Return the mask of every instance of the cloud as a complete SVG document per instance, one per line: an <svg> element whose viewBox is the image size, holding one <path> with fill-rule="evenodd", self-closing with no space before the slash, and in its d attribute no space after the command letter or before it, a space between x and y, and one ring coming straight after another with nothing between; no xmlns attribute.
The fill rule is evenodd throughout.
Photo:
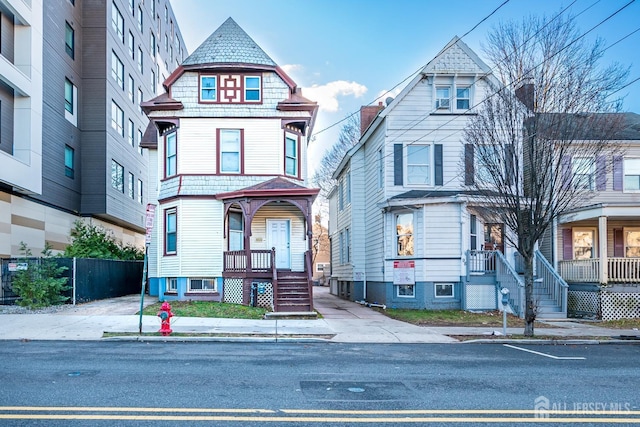
<svg viewBox="0 0 640 427"><path fill-rule="evenodd" d="M299 64L285 64L287 65L282 65L280 68L288 75L295 74L295 73L303 70L304 69L303 65Z"/></svg>
<svg viewBox="0 0 640 427"><path fill-rule="evenodd" d="M389 90L383 90L379 92L375 101L374 104L378 102L383 102L381 103L386 104L386 101L388 97L394 98L401 92L403 88L401 87L396 87L395 89Z"/></svg>
<svg viewBox="0 0 640 427"><path fill-rule="evenodd" d="M339 104L338 97L343 96L354 96L356 99L361 97L368 91L367 87L358 83L339 80L322 85L315 85L303 88L303 96L315 101L318 102L320 109L329 112L335 112L339 110Z"/></svg>

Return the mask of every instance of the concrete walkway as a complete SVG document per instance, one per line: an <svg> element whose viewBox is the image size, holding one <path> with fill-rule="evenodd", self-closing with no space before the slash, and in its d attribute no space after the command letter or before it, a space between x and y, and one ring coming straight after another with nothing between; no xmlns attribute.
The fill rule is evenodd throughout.
<svg viewBox="0 0 640 427"><path fill-rule="evenodd" d="M319 340L337 342L366 343L451 343L459 341L451 337L468 335L485 336L493 335L496 328L440 327L421 327L391 319L375 310L353 302L343 300L330 294L328 287L314 287L314 306L323 318L311 320L281 319L261 320L174 317L171 322L174 333L197 334L195 337L170 337L179 340L260 340L264 341L303 340ZM104 333L123 334L132 334L124 339L165 340L165 337L138 336L140 315L136 315L140 307L140 295L132 295L125 297L105 300L64 308L58 312L47 314L0 314L0 340L101 340ZM552 323L549 328L537 328L536 334L563 337L595 338L640 335L639 331L606 329L598 326L565 321ZM156 332L160 328L158 316L142 316L142 333ZM508 328L508 334L523 334L523 328ZM144 306L157 302L155 298L146 296Z"/></svg>

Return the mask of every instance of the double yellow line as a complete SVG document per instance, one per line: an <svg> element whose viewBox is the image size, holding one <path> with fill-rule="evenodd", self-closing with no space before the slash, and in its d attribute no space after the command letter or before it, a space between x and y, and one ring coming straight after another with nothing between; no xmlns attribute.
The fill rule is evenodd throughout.
<svg viewBox="0 0 640 427"><path fill-rule="evenodd" d="M535 417L541 413L534 410L469 409L451 410L444 409L388 410L339 410L307 409L283 409L199 408L99 407L55 407L33 406L0 406L0 419L27 420L108 420L131 421L227 421L299 423L422 423L591 423L614 424L640 424L640 411L590 411L550 410L545 412L548 417Z"/></svg>

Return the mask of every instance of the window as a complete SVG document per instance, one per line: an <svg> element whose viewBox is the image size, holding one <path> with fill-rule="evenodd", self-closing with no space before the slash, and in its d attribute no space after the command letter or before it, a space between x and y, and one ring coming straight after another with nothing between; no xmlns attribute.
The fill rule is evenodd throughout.
<svg viewBox="0 0 640 427"><path fill-rule="evenodd" d="M128 142L132 145L130 146L135 146L135 130L133 121L130 118L128 121L128 133L127 131L128 138Z"/></svg>
<svg viewBox="0 0 640 427"><path fill-rule="evenodd" d="M153 94L155 94L157 90L157 86L156 75L153 69L151 71L151 82L152 90Z"/></svg>
<svg viewBox="0 0 640 427"><path fill-rule="evenodd" d="M450 110L450 87L446 86L441 87L436 87L436 100L435 105L436 109Z"/></svg>
<svg viewBox="0 0 640 427"><path fill-rule="evenodd" d="M216 92L217 84L217 78L214 76L200 76L200 101L217 101L217 90Z"/></svg>
<svg viewBox="0 0 640 427"><path fill-rule="evenodd" d="M175 176L177 172L177 138L176 131L166 136L165 159L165 177Z"/></svg>
<svg viewBox="0 0 640 427"><path fill-rule="evenodd" d="M260 77L256 76L245 76L245 101L253 102L257 102L261 101L260 88Z"/></svg>
<svg viewBox="0 0 640 427"><path fill-rule="evenodd" d="M123 64L115 53L116 52L112 52L112 77L116 82L120 88L124 90L124 66Z"/></svg>
<svg viewBox="0 0 640 427"><path fill-rule="evenodd" d="M74 113L74 86L69 80L65 78L65 110L69 113L73 115Z"/></svg>
<svg viewBox="0 0 640 427"><path fill-rule="evenodd" d="M111 125L113 129L117 131L120 135L124 137L124 113L122 109L112 100L112 110Z"/></svg>
<svg viewBox="0 0 640 427"><path fill-rule="evenodd" d="M406 146L406 181L408 185L431 185L431 180L432 169L431 166L431 145L422 145L412 144Z"/></svg>
<svg viewBox="0 0 640 427"><path fill-rule="evenodd" d="M122 193L124 193L124 170L123 166L116 162L117 161L112 160L111 165L111 183L112 187Z"/></svg>
<svg viewBox="0 0 640 427"><path fill-rule="evenodd" d="M595 238L595 230L589 229L573 229L573 259L589 259L595 256L594 250Z"/></svg>
<svg viewBox="0 0 640 427"><path fill-rule="evenodd" d="M177 211L174 207L174 209L165 210L165 254L176 254L177 250Z"/></svg>
<svg viewBox="0 0 640 427"><path fill-rule="evenodd" d="M577 157L572 160L573 183L573 187L577 189L581 189L594 190L594 162L592 158L583 158Z"/></svg>
<svg viewBox="0 0 640 427"><path fill-rule="evenodd" d="M298 176L298 138L287 135L285 138L285 174L291 176Z"/></svg>
<svg viewBox="0 0 640 427"><path fill-rule="evenodd" d="M321 273L321 272L323 273L327 271L329 271L330 264L328 263L322 263L318 262L320 263L316 263L316 272Z"/></svg>
<svg viewBox="0 0 640 427"><path fill-rule="evenodd" d="M141 34L143 33L143 13L141 8L139 5L138 10L138 28Z"/></svg>
<svg viewBox="0 0 640 427"><path fill-rule="evenodd" d="M153 32L150 32L150 48L151 56L154 57L156 56L156 41L155 36Z"/></svg>
<svg viewBox="0 0 640 427"><path fill-rule="evenodd" d="M168 51L169 47L169 41L168 36L165 32L164 39L164 45L165 51Z"/></svg>
<svg viewBox="0 0 640 427"><path fill-rule="evenodd" d="M124 43L124 21L123 17L115 3L112 3L112 27L114 31L120 40Z"/></svg>
<svg viewBox="0 0 640 427"><path fill-rule="evenodd" d="M340 263L345 264L350 262L350 230L347 228L340 232L339 236L340 250Z"/></svg>
<svg viewBox="0 0 640 427"><path fill-rule="evenodd" d="M636 229L624 229L625 257L632 258L636 258L640 257L640 230Z"/></svg>
<svg viewBox="0 0 640 427"><path fill-rule="evenodd" d="M168 23L168 9L166 5L165 4L164 11L164 17L165 23Z"/></svg>
<svg viewBox="0 0 640 427"><path fill-rule="evenodd" d="M173 61L173 46L169 46L169 55L170 59L169 60L170 62Z"/></svg>
<svg viewBox="0 0 640 427"><path fill-rule="evenodd" d="M244 223L242 214L238 212L229 212L229 233L228 250L232 251L244 249Z"/></svg>
<svg viewBox="0 0 640 427"><path fill-rule="evenodd" d="M241 173L241 134L240 130L220 129L219 134L220 160L220 173Z"/></svg>
<svg viewBox="0 0 640 427"><path fill-rule="evenodd" d="M470 87L465 87L463 88L456 88L456 109L461 110L468 110L470 107Z"/></svg>
<svg viewBox="0 0 640 427"><path fill-rule="evenodd" d="M65 49L67 54L74 60L75 37L74 30L68 22L66 22L65 29Z"/></svg>
<svg viewBox="0 0 640 427"><path fill-rule="evenodd" d="M138 178L137 185L137 200L139 204L143 204L143 181L139 179Z"/></svg>
<svg viewBox="0 0 640 427"><path fill-rule="evenodd" d="M452 283L435 283L434 286L435 298L453 298L454 296L454 287Z"/></svg>
<svg viewBox="0 0 640 427"><path fill-rule="evenodd" d="M343 210L344 208L344 180L340 179L338 183L338 196L339 210Z"/></svg>
<svg viewBox="0 0 640 427"><path fill-rule="evenodd" d="M134 10L135 12L134 4L135 6L135 0L129 0L129 8L132 15L133 16L135 15Z"/></svg>
<svg viewBox="0 0 640 427"><path fill-rule="evenodd" d="M471 214L473 215L470 215L470 250L473 250L472 251L477 249L477 219L476 215Z"/></svg>
<svg viewBox="0 0 640 427"><path fill-rule="evenodd" d="M346 175L346 180L345 184L346 188L346 203L350 203L351 201L351 181L350 170L349 170Z"/></svg>
<svg viewBox="0 0 640 427"><path fill-rule="evenodd" d="M134 95L135 87L135 82L132 76L130 74L128 77L128 96L132 103L135 103Z"/></svg>
<svg viewBox="0 0 640 427"><path fill-rule="evenodd" d="M166 292L175 293L177 292L177 278L167 278L166 281Z"/></svg>
<svg viewBox="0 0 640 427"><path fill-rule="evenodd" d="M138 110L141 114L142 111L141 106L141 104L143 100L143 92L139 87L138 90L138 97L137 102Z"/></svg>
<svg viewBox="0 0 640 427"><path fill-rule="evenodd" d="M415 285L397 285L396 288L396 296L400 298L411 298L415 297Z"/></svg>
<svg viewBox="0 0 640 427"><path fill-rule="evenodd" d="M141 48L139 46L138 51L138 58L137 60L138 68L141 74L143 74L143 53Z"/></svg>
<svg viewBox="0 0 640 427"><path fill-rule="evenodd" d="M65 156L64 160L65 168L65 176L69 177L70 178L74 178L74 158L75 156L74 149L67 145L65 145Z"/></svg>
<svg viewBox="0 0 640 427"><path fill-rule="evenodd" d="M133 173L129 172L128 177L128 196L132 199L134 199L135 195L134 189L135 190L134 186L135 182L135 178Z"/></svg>
<svg viewBox="0 0 640 427"><path fill-rule="evenodd" d="M624 190L640 190L640 158L625 158L623 163L624 177Z"/></svg>
<svg viewBox="0 0 640 427"><path fill-rule="evenodd" d="M139 150L139 152L142 156L143 152L143 148L140 145L142 141L143 134L141 130L139 128L137 132L138 137L137 139L137 143Z"/></svg>
<svg viewBox="0 0 640 427"><path fill-rule="evenodd" d="M216 292L216 279L195 279L191 278L189 282L189 291L203 291Z"/></svg>
<svg viewBox="0 0 640 427"><path fill-rule="evenodd" d="M413 213L404 213L396 215L395 220L396 231L397 253L398 256L410 256L414 255L414 245L413 222Z"/></svg>
<svg viewBox="0 0 640 427"><path fill-rule="evenodd" d="M134 55L135 49L135 39L133 34L130 30L129 32L128 39L128 48L129 54L132 59L135 59L135 53Z"/></svg>
<svg viewBox="0 0 640 427"><path fill-rule="evenodd" d="M384 182L384 168L383 155L382 148L378 151L377 155L378 159L378 188L383 188Z"/></svg>
<svg viewBox="0 0 640 427"><path fill-rule="evenodd" d="M156 13L156 0L151 0L151 11L152 15L155 15Z"/></svg>

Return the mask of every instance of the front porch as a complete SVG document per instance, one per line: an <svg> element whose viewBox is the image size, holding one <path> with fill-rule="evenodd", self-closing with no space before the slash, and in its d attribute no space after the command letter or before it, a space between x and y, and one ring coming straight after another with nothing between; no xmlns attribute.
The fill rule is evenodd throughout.
<svg viewBox="0 0 640 427"><path fill-rule="evenodd" d="M224 252L223 265L224 301L271 308L275 312L313 312L312 289L312 282L309 277L311 269L311 251L305 251L305 271L300 272L276 268L276 250L272 248L271 250L240 250Z"/></svg>
<svg viewBox="0 0 640 427"><path fill-rule="evenodd" d="M604 257L600 258L596 258L560 261L558 266L560 274L567 282L576 283L587 283L606 284L610 283L623 284L640 284L640 258L610 257Z"/></svg>

